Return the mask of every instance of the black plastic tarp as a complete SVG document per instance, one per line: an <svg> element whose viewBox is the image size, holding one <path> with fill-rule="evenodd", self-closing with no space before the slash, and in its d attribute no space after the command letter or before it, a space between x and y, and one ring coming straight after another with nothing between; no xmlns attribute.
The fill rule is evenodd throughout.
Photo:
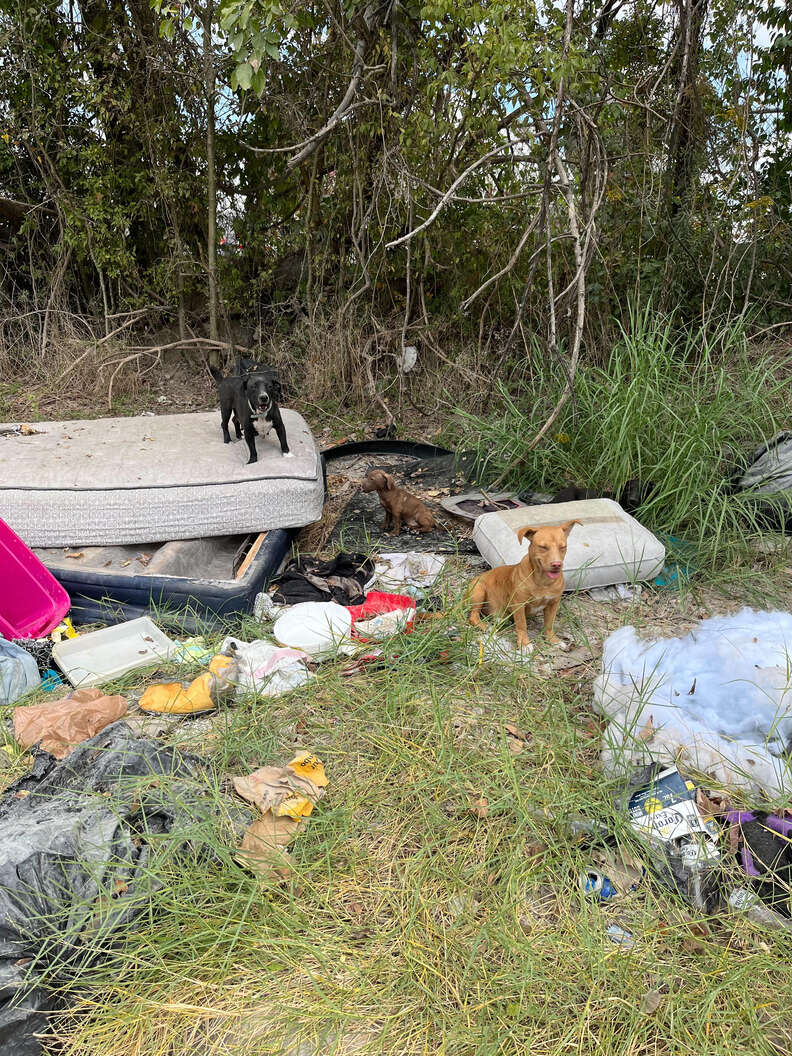
<svg viewBox="0 0 792 1056"><path fill-rule="evenodd" d="M198 759L134 734L125 721L118 721L78 747L60 763L44 751L35 754L33 770L0 795L0 1053L4 1056L35 1056L43 1050L36 1036L47 1027L46 1013L55 1007L50 988L77 977L148 904L161 883L153 866L163 856L199 853L201 841L194 838L204 820L217 821L219 805ZM225 818L230 821L238 809L229 801Z"/></svg>

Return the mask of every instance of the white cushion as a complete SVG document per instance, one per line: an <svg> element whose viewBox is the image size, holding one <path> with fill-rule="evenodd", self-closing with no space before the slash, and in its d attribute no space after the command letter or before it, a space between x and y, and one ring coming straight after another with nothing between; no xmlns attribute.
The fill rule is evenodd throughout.
<svg viewBox="0 0 792 1056"><path fill-rule="evenodd" d="M665 547L656 537L612 500L601 498L554 504L547 504L484 514L476 519L472 539L491 567L518 563L528 551L529 541L518 542L516 533L519 528L526 526L558 525L569 520L578 520L583 523L573 527L568 537L568 548L564 566L565 591L570 591L652 579L662 570L665 559Z"/></svg>

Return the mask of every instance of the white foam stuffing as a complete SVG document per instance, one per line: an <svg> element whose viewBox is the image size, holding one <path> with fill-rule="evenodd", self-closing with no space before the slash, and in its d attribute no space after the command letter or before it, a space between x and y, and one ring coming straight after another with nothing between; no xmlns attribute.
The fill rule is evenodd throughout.
<svg viewBox="0 0 792 1056"><path fill-rule="evenodd" d="M632 626L623 627L610 636L604 644L602 669L594 685L594 709L611 720L604 734L602 760L606 773L618 774L649 760L676 762L709 774L720 783L775 796L792 792L792 776L785 752L792 742L792 614L783 612L756 612L747 608L735 615L703 621L686 637L653 641L641 640Z"/></svg>

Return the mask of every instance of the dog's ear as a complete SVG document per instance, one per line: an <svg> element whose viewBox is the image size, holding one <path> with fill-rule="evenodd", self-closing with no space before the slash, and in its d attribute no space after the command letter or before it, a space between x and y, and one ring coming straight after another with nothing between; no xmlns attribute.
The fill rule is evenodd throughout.
<svg viewBox="0 0 792 1056"><path fill-rule="evenodd" d="M522 543L527 538L531 540L539 528L535 526L526 526L517 530L516 534L519 542Z"/></svg>
<svg viewBox="0 0 792 1056"><path fill-rule="evenodd" d="M394 490L397 486L394 477L390 474L382 472L382 475L384 479L385 483L385 487L389 490Z"/></svg>
<svg viewBox="0 0 792 1056"><path fill-rule="evenodd" d="M565 535L568 536L571 530L574 525L583 525L579 520L571 520L564 523L560 526Z"/></svg>

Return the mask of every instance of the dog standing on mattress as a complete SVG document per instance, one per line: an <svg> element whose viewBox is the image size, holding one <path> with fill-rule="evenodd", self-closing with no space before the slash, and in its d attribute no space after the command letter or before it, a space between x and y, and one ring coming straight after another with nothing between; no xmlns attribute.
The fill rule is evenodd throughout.
<svg viewBox="0 0 792 1056"><path fill-rule="evenodd" d="M469 594L470 609L469 623L474 626L480 626L482 613L496 615L511 615L515 623L518 648L530 646L527 630L527 616L544 612L544 636L552 645L560 642L553 629L564 586L562 569L567 547L567 538L573 526L582 522L571 520L557 526L523 527L516 532L519 541L529 538L529 550L518 564L498 566L478 576L471 584Z"/></svg>
<svg viewBox="0 0 792 1056"><path fill-rule="evenodd" d="M270 424L262 436L266 436L273 427L276 431L283 456L291 456L278 401L282 396L282 388L277 371L262 364L242 358L238 362L236 375L225 377L210 365L209 370L217 385L220 403L221 421L224 443L232 442L227 425L232 417L237 440L245 437L249 452L248 464L255 463L258 459L255 441L257 434L254 422L261 417Z"/></svg>

